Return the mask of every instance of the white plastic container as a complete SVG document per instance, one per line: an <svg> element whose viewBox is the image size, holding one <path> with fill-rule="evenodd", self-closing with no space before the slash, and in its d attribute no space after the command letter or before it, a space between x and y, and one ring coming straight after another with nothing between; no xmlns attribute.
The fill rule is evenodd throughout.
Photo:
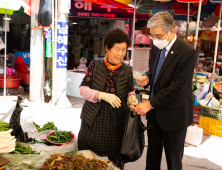
<svg viewBox="0 0 222 170"><path fill-rule="evenodd" d="M203 134L203 129L199 127L197 126L199 125L194 125L193 127L192 125L187 128L187 132L185 140L185 143L190 144L196 146L197 146L202 142Z"/></svg>
<svg viewBox="0 0 222 170"><path fill-rule="evenodd" d="M2 66L0 66L0 74L4 74L4 67Z"/></svg>

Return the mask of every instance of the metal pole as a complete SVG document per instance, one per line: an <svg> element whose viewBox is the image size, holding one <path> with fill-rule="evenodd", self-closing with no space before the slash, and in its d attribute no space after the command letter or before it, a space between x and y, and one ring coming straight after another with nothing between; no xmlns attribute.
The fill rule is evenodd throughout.
<svg viewBox="0 0 222 170"><path fill-rule="evenodd" d="M7 18L6 20L7 16L7 9L5 9L5 50L4 65L4 96L6 96L6 61L7 47Z"/></svg>
<svg viewBox="0 0 222 170"><path fill-rule="evenodd" d="M55 47L55 17L54 13L55 7L54 9L55 0L52 0L52 35L53 51L53 59L52 68L53 66L52 71L52 100L51 98L52 102L54 102L54 98L56 93L55 90L56 92L55 86L56 88L56 83L55 78L56 80L55 76L56 78L55 74L56 76L56 62Z"/></svg>
<svg viewBox="0 0 222 170"><path fill-rule="evenodd" d="M135 32L135 24L136 12L136 8L137 4L136 6L136 0L135 0L134 5L134 9L133 22L133 27L132 40L132 47L131 56L132 64L131 65L133 66L134 50L134 38L135 34L134 36Z"/></svg>
<svg viewBox="0 0 222 170"><path fill-rule="evenodd" d="M186 40L188 43L188 37L189 23L189 17L190 7L190 3L188 3L187 17L187 21L186 34Z"/></svg>
<svg viewBox="0 0 222 170"><path fill-rule="evenodd" d="M214 79L215 71L216 61L218 49L219 38L220 28L221 20L222 6L222 2L220 5L220 9L218 23L217 34L216 38L215 47L214 59L213 70L211 84L211 93L213 93L213 87Z"/></svg>
<svg viewBox="0 0 222 170"><path fill-rule="evenodd" d="M197 24L196 29L195 40L194 47L196 51L198 37L199 24L200 20L201 8L202 1L200 0L199 1L198 13Z"/></svg>
<svg viewBox="0 0 222 170"><path fill-rule="evenodd" d="M58 0L54 0L56 1L52 0L54 1L55 5L54 14L53 21L54 25L54 29L53 33L54 31L53 44L54 44L53 47L53 70L52 85L52 90L53 88L52 95L52 102L50 103L55 103L56 98L57 94L57 88L55 87L57 87L56 83L57 85L56 79L57 81L56 76L57 78L56 74L57 76L56 72L57 74L56 68L57 52L56 53L57 45L57 4ZM53 6L54 8L54 5Z"/></svg>

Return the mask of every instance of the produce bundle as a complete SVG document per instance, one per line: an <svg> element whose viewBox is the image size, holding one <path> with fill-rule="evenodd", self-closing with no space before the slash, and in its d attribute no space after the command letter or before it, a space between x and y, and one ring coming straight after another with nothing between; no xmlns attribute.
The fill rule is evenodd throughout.
<svg viewBox="0 0 222 170"><path fill-rule="evenodd" d="M58 130L56 126L55 126L53 122L47 122L46 125L45 123L41 129L40 126L34 122L33 123L35 126L38 132L40 132L46 130Z"/></svg>
<svg viewBox="0 0 222 170"><path fill-rule="evenodd" d="M28 148L25 147L18 143L17 143L14 151L10 152L13 154L33 154L40 155L40 152L38 152L32 149L29 145L28 143Z"/></svg>
<svg viewBox="0 0 222 170"><path fill-rule="evenodd" d="M71 135L71 131L66 132L62 131L55 131L55 133L51 135L48 135L48 140L55 143L66 143L71 141L72 139Z"/></svg>
<svg viewBox="0 0 222 170"><path fill-rule="evenodd" d="M5 121L0 120L0 132L7 131L11 128L9 128L9 123L3 122Z"/></svg>
<svg viewBox="0 0 222 170"><path fill-rule="evenodd" d="M83 156L79 155L71 154L73 155L65 155L55 154L45 161L43 166L41 170L47 170L51 169L58 170L62 169L67 170L103 170L107 170L108 164L111 162L107 160L103 160L92 158L94 159L89 159Z"/></svg>
<svg viewBox="0 0 222 170"><path fill-rule="evenodd" d="M0 132L0 153L8 153L15 150L16 140L14 136L11 136L12 129L11 131L11 129L7 131Z"/></svg>

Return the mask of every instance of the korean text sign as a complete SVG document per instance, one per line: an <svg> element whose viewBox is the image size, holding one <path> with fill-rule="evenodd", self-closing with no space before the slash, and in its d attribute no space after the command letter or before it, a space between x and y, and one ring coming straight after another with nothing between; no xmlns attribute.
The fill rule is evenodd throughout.
<svg viewBox="0 0 222 170"><path fill-rule="evenodd" d="M98 4L93 3L82 0L72 0L71 3L71 5L70 16L79 17L98 18L107 18L132 19L133 17L133 13L134 13L133 9L123 9L113 6ZM144 14L136 13L136 18L138 19L145 20L149 19L149 14Z"/></svg>
<svg viewBox="0 0 222 170"><path fill-rule="evenodd" d="M56 68L67 68L67 53L68 37L68 23L66 22L58 22L57 27L57 51Z"/></svg>

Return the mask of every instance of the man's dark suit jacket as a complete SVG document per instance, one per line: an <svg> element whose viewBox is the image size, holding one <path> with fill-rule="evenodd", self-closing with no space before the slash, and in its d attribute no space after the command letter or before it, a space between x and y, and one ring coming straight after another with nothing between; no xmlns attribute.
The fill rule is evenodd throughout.
<svg viewBox="0 0 222 170"><path fill-rule="evenodd" d="M183 40L177 37L176 41L175 41L167 55L155 83L154 87L154 96L150 99L150 103L154 109L157 121L160 128L165 131L170 131L183 129L187 127L193 123L193 106L192 81L194 69L197 59L197 55L194 47ZM149 70L146 75L148 76L149 80L150 89L153 89L153 82L157 66L158 60L160 56L161 50L153 45L150 55L149 66ZM149 111L147 114L147 119L148 117Z"/></svg>

